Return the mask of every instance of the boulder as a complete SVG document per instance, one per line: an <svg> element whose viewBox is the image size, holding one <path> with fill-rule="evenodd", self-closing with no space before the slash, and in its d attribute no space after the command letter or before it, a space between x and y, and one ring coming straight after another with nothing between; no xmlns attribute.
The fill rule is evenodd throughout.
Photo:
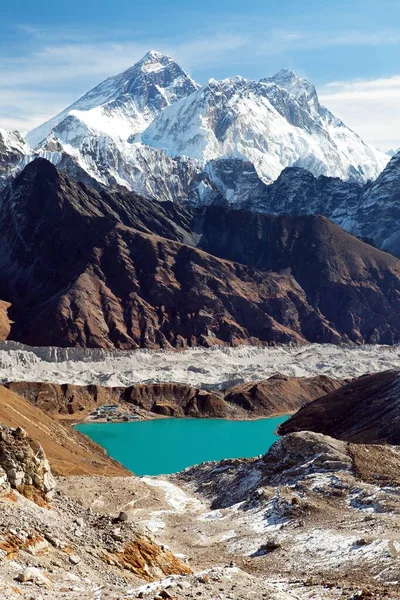
<svg viewBox="0 0 400 600"><path fill-rule="evenodd" d="M13 488L33 499L40 498L45 501L51 500L55 487L55 480L52 475L48 461L42 448L39 444L30 438L22 428L11 429L3 425L0 425L0 485Z"/></svg>

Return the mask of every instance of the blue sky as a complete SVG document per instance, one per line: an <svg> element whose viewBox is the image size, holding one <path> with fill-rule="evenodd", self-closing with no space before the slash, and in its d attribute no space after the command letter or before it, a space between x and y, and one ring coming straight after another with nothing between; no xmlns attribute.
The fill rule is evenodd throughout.
<svg viewBox="0 0 400 600"><path fill-rule="evenodd" d="M40 123L56 113L103 79L132 65L150 48L169 53L199 82L238 75L258 79L272 74L281 68L291 68L315 83L323 102L366 140L385 150L400 146L400 0L259 0L204 0L197 2L190 0L148 0L140 2L133 0L71 0L60 2L45 0L3 0L0 12L0 126L25 130Z"/></svg>

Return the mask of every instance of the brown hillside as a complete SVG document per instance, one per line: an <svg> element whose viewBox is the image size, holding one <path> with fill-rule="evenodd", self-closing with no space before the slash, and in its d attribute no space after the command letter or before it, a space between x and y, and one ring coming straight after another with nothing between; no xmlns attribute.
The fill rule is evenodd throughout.
<svg viewBox="0 0 400 600"><path fill-rule="evenodd" d="M358 443L400 445L400 373L395 371L388 371L380 373L363 376L353 381L333 392L316 400L303 408L280 427L279 433L283 435L289 433L299 431L312 431L325 434L346 441Z"/></svg>
<svg viewBox="0 0 400 600"><path fill-rule="evenodd" d="M128 387L107 387L91 385L84 386L35 382L11 382L4 385L9 389L20 395L45 412L58 419L80 421L85 419L88 414L100 405L118 403L127 403L149 413L168 416L180 417L244 419L294 412L306 404L340 387L343 383L326 376L319 376L307 378L294 378L278 375L263 381L247 383L232 387L224 391L208 391L177 383L136 384Z"/></svg>
<svg viewBox="0 0 400 600"><path fill-rule="evenodd" d="M0 284L4 299L11 302L10 317L13 322L9 338L29 344L130 349L224 344L310 342L396 343L400 341L400 261L362 242L320 216L276 217L216 207L195 212L172 205L160 204L124 191L93 190L69 179L46 160L38 159L27 166L3 195L0 217Z"/></svg>
<svg viewBox="0 0 400 600"><path fill-rule="evenodd" d="M90 475L125 476L130 473L116 462L109 458L99 446L69 427L61 424L20 396L0 386L0 422L11 428L22 427L30 437L41 444L49 460L53 473L57 475Z"/></svg>

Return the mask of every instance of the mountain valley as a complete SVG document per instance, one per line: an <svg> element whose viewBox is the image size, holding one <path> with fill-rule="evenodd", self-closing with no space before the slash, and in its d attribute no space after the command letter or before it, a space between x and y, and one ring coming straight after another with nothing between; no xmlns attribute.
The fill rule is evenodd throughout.
<svg viewBox="0 0 400 600"><path fill-rule="evenodd" d="M400 151L385 153L368 144L321 103L314 85L287 68L255 81L238 76L198 84L171 56L152 50L132 67L103 81L52 118L25 133L0 131L0 598L6 600L188 600L400 600ZM155 457L158 470L141 470L125 460L127 456ZM229 425L249 427L249 437L261 444L242 454L243 429L227 430ZM209 452L213 445L212 426L219 454L191 454L191 439ZM173 469L163 468L174 444L183 461ZM106 439L85 437L91 427L101 427ZM118 440L125 454L118 455L106 441ZM223 446L227 437L236 445L232 453ZM195 436L190 426L209 425Z"/></svg>

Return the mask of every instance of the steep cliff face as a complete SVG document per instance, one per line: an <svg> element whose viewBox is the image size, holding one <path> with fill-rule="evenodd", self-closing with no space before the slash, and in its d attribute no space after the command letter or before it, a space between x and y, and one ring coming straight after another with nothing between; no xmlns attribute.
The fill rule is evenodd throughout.
<svg viewBox="0 0 400 600"><path fill-rule="evenodd" d="M13 303L8 313L12 321L11 338L28 344L112 348L209 346L214 344L269 343L297 341L330 342L342 341L394 343L400 339L400 328L396 316L399 310L400 264L396 259L359 241L321 217L276 217L212 207L196 213L168 204L157 204L131 193L105 190L95 191L82 184L74 183L44 159L38 159L29 164L3 195L0 210L1 236L0 279L4 299Z"/></svg>
<svg viewBox="0 0 400 600"><path fill-rule="evenodd" d="M387 371L380 373L361 377L331 393L318 399L302 409L279 428L281 434L307 430L325 434L342 440L359 443L400 445L400 402L399 398L400 382L400 375L398 371Z"/></svg>

